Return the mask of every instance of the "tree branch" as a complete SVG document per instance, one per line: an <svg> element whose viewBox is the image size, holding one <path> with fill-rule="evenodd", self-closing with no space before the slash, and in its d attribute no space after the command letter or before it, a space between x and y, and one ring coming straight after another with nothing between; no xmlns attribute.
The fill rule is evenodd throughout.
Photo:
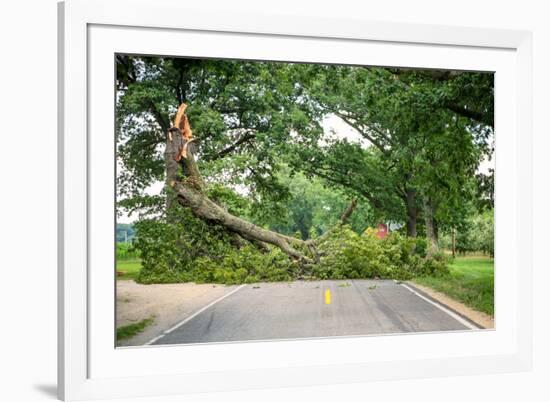
<svg viewBox="0 0 550 402"><path fill-rule="evenodd" d="M463 71L447 70L442 71L438 70L420 70L409 68L400 68L398 69L386 69L391 73L397 77L399 81L407 90L410 89L410 85L406 82L400 79L401 77L401 73L405 72L405 73L414 71L419 72L423 75L436 81L447 81L455 78L463 74ZM481 111L477 111L465 108L451 101L447 101L440 106L459 115L473 120L485 125L492 127L494 127L494 121L493 116L487 116L487 114ZM372 67L364 67L368 69Z"/></svg>
<svg viewBox="0 0 550 402"><path fill-rule="evenodd" d="M339 180L327 173L323 173L320 169L312 170L307 170L306 168L305 172L312 175L320 177L334 184L339 185L345 185L350 188L351 188L363 197L369 201L372 206L378 209L382 209L384 206L380 201L374 198L371 194L367 192L362 188L356 188L353 183L347 182L343 179Z"/></svg>
<svg viewBox="0 0 550 402"><path fill-rule="evenodd" d="M215 160L220 159L233 152L237 148L241 145L248 142L256 137L256 134L251 131L241 137L235 142L217 153L211 156L206 157L204 158L211 161Z"/></svg>
<svg viewBox="0 0 550 402"><path fill-rule="evenodd" d="M472 110L451 102L446 102L444 106L451 111L459 115L476 121L480 123L488 125L492 127L494 126L494 124L492 116L487 117L487 114L479 111Z"/></svg>
<svg viewBox="0 0 550 402"><path fill-rule="evenodd" d="M149 99L148 102L151 112L157 121L157 122L160 126L163 132L166 133L170 127L170 124L168 118L164 116L163 115L158 109L152 100Z"/></svg>
<svg viewBox="0 0 550 402"><path fill-rule="evenodd" d="M349 125L357 131L366 139L374 145L383 153L387 155L388 154L388 150L384 148L384 147L379 141L375 139L364 131L362 127L361 127L355 122L351 121L349 117L345 115L340 112L335 112L336 115L342 119L345 123ZM384 139L390 143L392 143L391 139L378 129L368 126L367 128L375 132L384 137Z"/></svg>

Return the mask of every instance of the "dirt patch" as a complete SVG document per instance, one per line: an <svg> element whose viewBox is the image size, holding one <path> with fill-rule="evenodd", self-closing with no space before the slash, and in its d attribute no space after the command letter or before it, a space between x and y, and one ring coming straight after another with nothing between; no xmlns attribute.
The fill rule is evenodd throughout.
<svg viewBox="0 0 550 402"><path fill-rule="evenodd" d="M116 322L117 328L138 322L151 317L154 318L154 322L141 333L131 338L119 342L117 346L134 346L143 345L206 305L234 289L235 286L187 283L177 284L162 284L144 285L138 284L131 280L117 281L116 314Z"/></svg>
<svg viewBox="0 0 550 402"><path fill-rule="evenodd" d="M494 329L495 325L494 322L494 318L487 314L473 309L458 301L440 292L434 290L428 287L413 283L412 285L424 292L434 299L447 306L474 322L485 329Z"/></svg>

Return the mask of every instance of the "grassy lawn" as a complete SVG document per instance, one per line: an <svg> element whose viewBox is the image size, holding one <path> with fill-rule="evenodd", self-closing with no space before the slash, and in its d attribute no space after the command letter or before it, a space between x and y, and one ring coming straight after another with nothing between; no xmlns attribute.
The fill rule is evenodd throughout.
<svg viewBox="0 0 550 402"><path fill-rule="evenodd" d="M472 256L467 256L463 257L457 257L449 266L450 270L450 274L442 277L422 277L414 278L413 282L426 286L443 293L479 311L494 315L494 260L488 257Z"/></svg>
<svg viewBox="0 0 550 402"><path fill-rule="evenodd" d="M132 337L143 331L146 327L150 325L154 322L154 318L151 317L138 322L117 328L116 334L117 336L117 341L127 339Z"/></svg>
<svg viewBox="0 0 550 402"><path fill-rule="evenodd" d="M116 268L117 272L117 280L134 280L137 276L141 268L141 262L139 258L134 259L117 259L117 264ZM118 274L122 272L122 275Z"/></svg>

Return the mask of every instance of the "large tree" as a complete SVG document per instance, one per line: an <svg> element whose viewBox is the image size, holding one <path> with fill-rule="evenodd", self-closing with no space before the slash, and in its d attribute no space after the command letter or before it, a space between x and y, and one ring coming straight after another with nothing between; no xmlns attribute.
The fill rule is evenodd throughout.
<svg viewBox="0 0 550 402"><path fill-rule="evenodd" d="M451 224L458 210L457 205L471 195L465 183L473 175L482 155L492 153L490 138L492 134L492 75L479 73L426 71L420 70L334 66L301 66L302 81L307 93L325 112L337 116L356 131L371 148L338 140L324 151L306 149L297 161L316 174L338 185L350 189L367 198L372 206L390 218L407 221L407 233L416 237L418 216L423 215L425 222L425 230L435 249L437 242L437 220ZM401 219L395 214L395 210L401 211ZM398 199L398 204L389 200Z"/></svg>

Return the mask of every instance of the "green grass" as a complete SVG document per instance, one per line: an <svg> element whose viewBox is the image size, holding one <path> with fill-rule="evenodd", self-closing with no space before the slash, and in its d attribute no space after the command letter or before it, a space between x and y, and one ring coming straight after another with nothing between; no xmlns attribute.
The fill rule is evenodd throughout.
<svg viewBox="0 0 550 402"><path fill-rule="evenodd" d="M117 259L134 259L139 258L139 253L138 251L134 249L133 245L130 243L122 243L118 242L116 245L116 255Z"/></svg>
<svg viewBox="0 0 550 402"><path fill-rule="evenodd" d="M119 341L130 338L142 332L146 327L150 325L154 322L154 317L149 318L145 319L136 323L131 324L117 328L116 334L117 336L117 341Z"/></svg>
<svg viewBox="0 0 550 402"><path fill-rule="evenodd" d="M486 313L492 316L494 315L494 261L492 258L479 256L467 256L465 257L457 257L449 264L450 274L439 277L422 277L414 278L413 282L423 285L444 293L454 299L462 302L475 309Z"/></svg>
<svg viewBox="0 0 550 402"><path fill-rule="evenodd" d="M117 280L135 280L141 268L141 260L136 258L132 259L117 259L116 269L117 273Z"/></svg>

